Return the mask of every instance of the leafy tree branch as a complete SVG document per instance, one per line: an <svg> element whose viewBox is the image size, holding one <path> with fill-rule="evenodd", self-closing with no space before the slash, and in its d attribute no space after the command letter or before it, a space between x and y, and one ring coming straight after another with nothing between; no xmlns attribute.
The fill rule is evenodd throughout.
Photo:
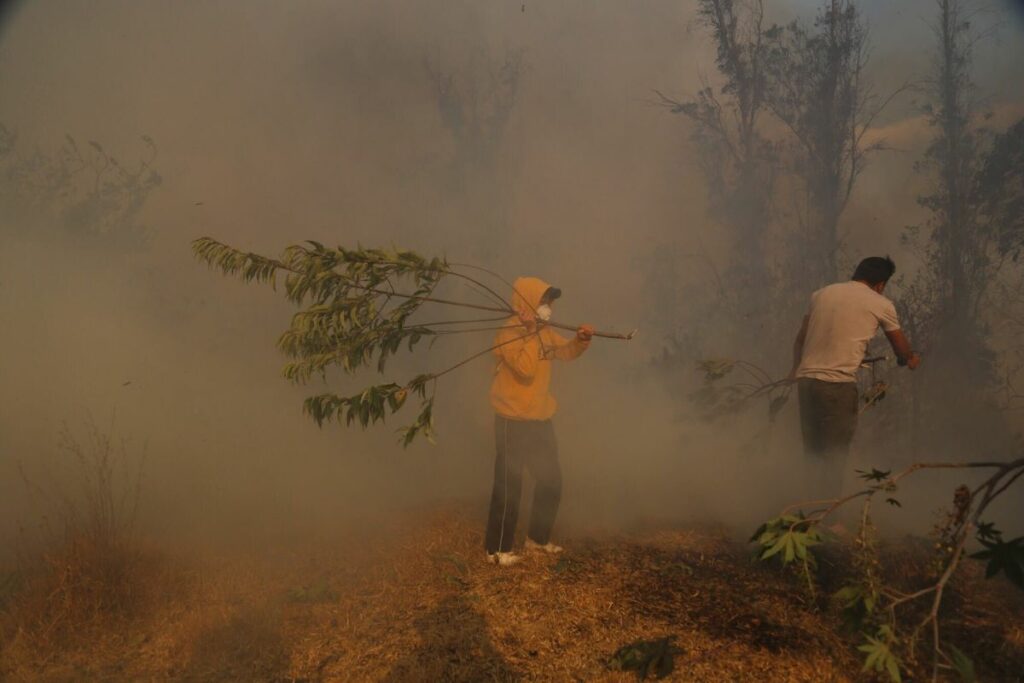
<svg viewBox="0 0 1024 683"><path fill-rule="evenodd" d="M277 288L282 278L285 297L299 308L276 344L289 359L282 370L286 379L303 385L316 376L326 381L328 370L336 367L350 375L365 367L384 374L388 361L405 349L411 354L425 338L496 331L509 328L523 328L524 334L481 350L443 370L420 374L403 383L374 384L348 396L327 392L306 398L303 411L319 425L332 420L369 427L400 411L411 394L420 398L419 412L411 424L400 430L402 443L407 446L420 434L432 440L434 395L438 379L497 349L539 333L539 328L529 331L519 321L512 305L487 282L459 270L472 270L502 279L484 268L454 265L441 258L426 258L410 250L329 248L315 241L287 247L278 259L238 250L206 236L192 242L195 257L225 274ZM414 318L425 306L468 309L502 315L485 317L440 319L417 323ZM486 304L440 297L434 292L445 279L463 282L486 300ZM631 339L634 333L596 332L594 336L616 339ZM575 331L578 326L549 321L543 325ZM506 324L485 326L479 324L500 321Z"/></svg>

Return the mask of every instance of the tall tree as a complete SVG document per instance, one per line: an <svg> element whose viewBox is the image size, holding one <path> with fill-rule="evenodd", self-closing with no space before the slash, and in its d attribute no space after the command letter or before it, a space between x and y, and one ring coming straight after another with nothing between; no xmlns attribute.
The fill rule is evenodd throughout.
<svg viewBox="0 0 1024 683"><path fill-rule="evenodd" d="M998 387L999 367L1012 349L996 350L993 324L1011 307L1020 305L1021 271L1013 258L1019 250L1019 195L1012 189L1021 176L1012 169L1013 129L992 143L992 137L980 123L980 110L971 77L972 47L982 34L971 28L971 12L962 0L936 0L937 18L934 28L937 46L932 74L927 83L930 101L925 110L934 135L918 168L933 175L932 189L918 200L931 214L925 225L910 236L923 237L927 264L905 301L912 332L928 355L923 373L914 378L915 435L933 434L928 425L940 423L956 428L959 423L998 441L1005 438L1006 423L992 411L995 391ZM946 399L953 391L959 397L955 403ZM979 431L979 420L989 420Z"/></svg>
<svg viewBox="0 0 1024 683"><path fill-rule="evenodd" d="M774 145L762 132L762 118L767 113L766 90L767 43L774 29L765 29L764 0L700 0L698 4L699 17L710 33L716 48L716 65L722 80L721 85L714 87L708 83L690 100L676 100L656 91L661 103L675 113L684 115L694 123L693 139L698 151L697 157L708 185L711 216L728 231L733 263L724 271L730 283L728 291L733 300L723 303L737 321L749 328L764 323L772 278L765 242L771 220L771 201L776 172L776 156Z"/></svg>
<svg viewBox="0 0 1024 683"><path fill-rule="evenodd" d="M972 386L983 381L985 351L983 339L977 326L977 304L985 285L985 246L976 221L976 208L971 196L979 157L979 139L975 128L977 111L973 95L974 87L970 74L972 41L961 0L937 0L939 15L935 30L938 41L938 50L933 75L928 82L932 99L927 116L935 133L921 167L935 171L936 181L931 193L921 198L920 203L931 211L931 267L935 273L934 342L963 373Z"/></svg>
<svg viewBox="0 0 1024 683"><path fill-rule="evenodd" d="M984 241L986 260L985 285L979 295L978 309L987 322L988 340L996 362L995 372L1001 395L1000 407L1005 410L1016 411L1024 408L1024 293L1024 265L1020 258L1024 249L1024 118L996 137L981 161L972 192L979 235Z"/></svg>
<svg viewBox="0 0 1024 683"><path fill-rule="evenodd" d="M781 30L773 32L767 62L769 76L766 100L771 110L791 131L793 142L790 158L800 190L795 201L798 242L791 256L799 260L800 268L792 269L795 281L791 283L801 291L811 290L835 280L838 274L839 221L869 154L883 147L881 140L865 145L865 135L877 116L900 90L895 91L879 103L863 77L867 61L867 29L853 0L830 0L820 9L810 29L802 21L794 21Z"/></svg>

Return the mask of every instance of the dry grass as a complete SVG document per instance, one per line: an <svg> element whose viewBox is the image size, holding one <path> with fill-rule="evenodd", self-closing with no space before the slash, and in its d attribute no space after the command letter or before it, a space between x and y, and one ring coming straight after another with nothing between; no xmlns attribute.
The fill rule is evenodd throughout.
<svg viewBox="0 0 1024 683"><path fill-rule="evenodd" d="M502 569L483 561L480 508L449 505L413 511L384 528L337 537L304 547L278 548L274 557L223 557L194 561L193 566L153 568L146 610L121 620L85 642L66 643L61 650L0 659L0 676L13 680L404 681L633 681L634 674L608 671L607 660L617 648L634 640L673 636L681 651L671 681L859 681L859 663L834 617L805 600L797 581L769 567L750 563L745 549L714 529L646 528L626 534L569 539L563 556L531 555L520 565ZM1024 660L1021 638L1024 616L981 581L977 595L961 599L951 629L975 653L988 653L988 661L976 660L984 681L1010 680Z"/></svg>
<svg viewBox="0 0 1024 683"><path fill-rule="evenodd" d="M138 549L97 547L84 538L74 538L62 551L45 554L40 564L24 577L22 584L12 595L0 613L0 677L17 671L45 669L53 659L65 651L88 647L92 642L127 632L149 608L167 597L155 587L164 583L165 564L159 556Z"/></svg>
<svg viewBox="0 0 1024 683"><path fill-rule="evenodd" d="M754 680L805 681L850 680L852 664L843 651L817 634L832 632L819 618L788 603L789 583L748 563L732 544L714 535L689 531L656 531L570 543L564 556L530 555L523 564L503 569L483 562L478 516L450 509L434 512L409 534L411 542L369 582L377 589L370 594L344 596L337 604L323 608L333 616L305 633L303 651L314 656L295 664L297 677L343 680L433 681L442 680L634 680L634 675L608 671L606 661L617 648L634 640L673 635L681 650L673 680Z"/></svg>
<svg viewBox="0 0 1024 683"><path fill-rule="evenodd" d="M20 567L6 575L19 585L5 593L0 624L0 666L17 669L21 661L37 659L95 635L119 629L147 607L152 576L159 562L140 548L134 533L143 462L125 441L115 439L113 424L104 432L90 419L81 439L66 426L61 430L57 457L49 467L40 463L34 477L21 472L23 481L41 508L41 522L37 535L22 539Z"/></svg>

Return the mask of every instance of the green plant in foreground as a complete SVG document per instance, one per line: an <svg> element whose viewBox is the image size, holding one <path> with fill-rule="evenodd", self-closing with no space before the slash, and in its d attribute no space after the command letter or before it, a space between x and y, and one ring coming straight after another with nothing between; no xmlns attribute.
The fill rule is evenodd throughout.
<svg viewBox="0 0 1024 683"><path fill-rule="evenodd" d="M875 636L865 635L867 643L858 647L859 651L865 654L865 659L862 671L866 672L887 673L891 680L898 682L902 680L900 669L900 662L893 649L896 639L891 627L882 625Z"/></svg>
<svg viewBox="0 0 1024 683"><path fill-rule="evenodd" d="M901 681L901 670L917 662L919 643L927 628L931 632L932 680L937 681L940 670L953 671L964 681L975 680L974 664L962 651L941 639L939 612L947 585L965 556L967 543L973 536L984 549L966 556L986 562L986 578L1002 574L1017 588L1024 590L1024 537L1006 541L993 523L981 521L987 508L1024 475L1024 458L1003 462L916 463L896 473L875 469L858 473L867 487L846 496L788 506L779 516L763 524L750 540L757 544L758 559L778 558L785 567L800 562L811 592L815 592L810 570L813 566L813 547L825 540L820 530L826 519L839 508L858 499L862 502L860 524L854 545L857 580L841 588L831 597L850 623L860 630L866 642L857 648L864 656L864 672L886 673L892 681ZM895 507L902 507L896 496L900 480L922 469L992 470L992 474L973 489L961 485L956 489L951 510L941 532L943 550L935 582L908 594L881 583L870 510L876 496ZM931 599L925 617L908 624L900 615L900 607L924 599Z"/></svg>
<svg viewBox="0 0 1024 683"><path fill-rule="evenodd" d="M785 514L766 522L759 527L750 540L757 543L759 547L757 558L761 560L767 560L777 556L785 566L795 562L799 563L810 594L814 595L816 591L811 571L816 567L816 561L809 549L824 542L824 538L817 526L805 524L806 519L801 512L795 515Z"/></svg>

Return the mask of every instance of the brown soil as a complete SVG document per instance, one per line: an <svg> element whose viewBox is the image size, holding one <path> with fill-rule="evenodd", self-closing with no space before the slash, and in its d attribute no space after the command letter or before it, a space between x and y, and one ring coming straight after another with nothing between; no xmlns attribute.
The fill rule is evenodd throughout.
<svg viewBox="0 0 1024 683"><path fill-rule="evenodd" d="M607 660L622 644L671 635L680 651L670 681L863 681L854 641L842 635L838 619L805 596L796 577L750 561L747 549L717 529L648 527L628 534L568 539L563 556L529 555L521 564L504 569L484 562L479 509L452 505L416 511L382 529L330 539L303 550L281 549L274 557L218 559L154 570L138 609L117 619L95 620L59 640L43 641L15 623L25 615L9 607L0 642L0 678L8 680L367 681L633 681L636 674L608 671ZM961 596L951 623L961 648L974 656L983 681L1017 680L1024 669L1024 613L1019 602L1005 599L1007 587L978 580L979 594L969 600Z"/></svg>

